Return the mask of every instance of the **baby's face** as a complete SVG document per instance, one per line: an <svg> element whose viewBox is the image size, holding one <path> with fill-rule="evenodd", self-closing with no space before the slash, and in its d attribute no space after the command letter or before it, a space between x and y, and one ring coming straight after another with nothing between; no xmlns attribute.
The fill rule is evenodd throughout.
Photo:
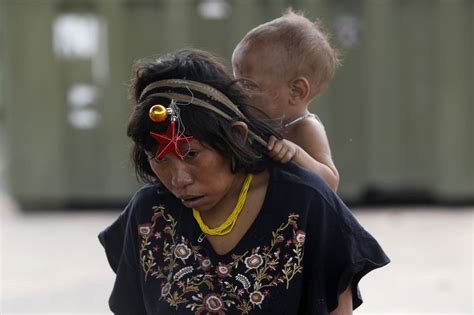
<svg viewBox="0 0 474 315"><path fill-rule="evenodd" d="M279 75L279 65L274 60L276 59L270 54L266 54L265 48L256 50L244 52L240 51L235 52L232 60L234 75L236 79L244 79L244 84L252 99L253 105L259 107L273 119L286 119L285 113L288 107L288 97L289 89L288 84L283 76Z"/></svg>

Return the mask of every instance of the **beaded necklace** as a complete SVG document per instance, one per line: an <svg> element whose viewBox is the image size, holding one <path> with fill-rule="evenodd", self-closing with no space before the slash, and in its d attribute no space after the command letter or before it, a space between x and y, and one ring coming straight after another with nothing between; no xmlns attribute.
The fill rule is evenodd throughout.
<svg viewBox="0 0 474 315"><path fill-rule="evenodd" d="M247 197L247 193L253 178L253 174L248 174L245 179L240 193L238 199L237 203L234 209L227 219L222 224L217 227L213 228L209 228L203 221L201 217L200 212L193 208L193 215L198 224L203 232L208 235L226 235L231 232L240 213L245 203Z"/></svg>

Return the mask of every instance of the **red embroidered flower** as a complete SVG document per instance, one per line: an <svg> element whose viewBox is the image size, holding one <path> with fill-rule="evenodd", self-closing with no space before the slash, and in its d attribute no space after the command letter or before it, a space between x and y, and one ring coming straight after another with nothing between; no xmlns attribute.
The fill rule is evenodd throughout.
<svg viewBox="0 0 474 315"><path fill-rule="evenodd" d="M175 257L180 259L184 261L185 260L191 255L191 249L185 245L185 244L181 243L175 246L174 253Z"/></svg>
<svg viewBox="0 0 474 315"><path fill-rule="evenodd" d="M260 291L255 291L251 293L250 292L249 298L251 303L255 305L260 305L263 301L265 297Z"/></svg>
<svg viewBox="0 0 474 315"><path fill-rule="evenodd" d="M294 235L294 240L295 240L297 244L303 245L305 240L305 232L301 230L297 230L295 236Z"/></svg>
<svg viewBox="0 0 474 315"><path fill-rule="evenodd" d="M200 266L203 271L207 271L211 269L212 265L212 264L209 258L205 258L201 260L200 259L199 264Z"/></svg>
<svg viewBox="0 0 474 315"><path fill-rule="evenodd" d="M217 273L218 277L223 278L229 277L231 272L232 268L229 264L223 264L219 262L217 267L216 268L216 275Z"/></svg>
<svg viewBox="0 0 474 315"><path fill-rule="evenodd" d="M217 312L221 313L220 312L224 306L224 304L220 296L214 293L209 293L203 300L203 304L205 308L208 312L213 312L213 313Z"/></svg>
<svg viewBox="0 0 474 315"><path fill-rule="evenodd" d="M250 256L246 258L245 258L244 262L247 268L250 269L256 269L260 267L263 263L263 259L261 255L257 254L254 254Z"/></svg>
<svg viewBox="0 0 474 315"><path fill-rule="evenodd" d="M145 223L147 224L138 225L138 231L139 235L143 236L144 237L148 237L152 232L152 228L150 223Z"/></svg>

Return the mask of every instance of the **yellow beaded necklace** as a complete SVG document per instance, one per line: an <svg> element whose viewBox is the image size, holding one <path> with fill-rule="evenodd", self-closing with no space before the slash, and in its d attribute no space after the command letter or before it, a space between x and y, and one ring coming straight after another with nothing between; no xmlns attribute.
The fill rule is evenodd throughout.
<svg viewBox="0 0 474 315"><path fill-rule="evenodd" d="M222 224L215 228L210 228L203 222L201 217L200 212L193 208L193 215L195 219L204 233L208 235L225 235L231 232L240 213L245 203L247 197L247 193L253 178L253 174L248 174L245 179L240 193L238 199L237 203L234 209L227 219Z"/></svg>

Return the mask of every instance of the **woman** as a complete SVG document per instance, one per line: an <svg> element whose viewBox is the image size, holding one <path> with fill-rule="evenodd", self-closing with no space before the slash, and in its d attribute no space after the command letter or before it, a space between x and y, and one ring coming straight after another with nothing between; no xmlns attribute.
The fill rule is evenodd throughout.
<svg viewBox="0 0 474 315"><path fill-rule="evenodd" d="M183 50L154 60L142 61L136 65L130 91L136 105L129 122L128 135L133 141L132 157L138 176L148 183L136 193L120 217L99 236L117 278L109 303L111 310L117 314L351 314L353 309L361 304L357 286L360 279L368 272L389 262L379 245L358 223L344 204L318 176L291 163L283 165L272 162L267 156L266 141L271 135L279 136L264 117L251 107L238 82L234 82L223 65L208 53L195 50Z"/></svg>

